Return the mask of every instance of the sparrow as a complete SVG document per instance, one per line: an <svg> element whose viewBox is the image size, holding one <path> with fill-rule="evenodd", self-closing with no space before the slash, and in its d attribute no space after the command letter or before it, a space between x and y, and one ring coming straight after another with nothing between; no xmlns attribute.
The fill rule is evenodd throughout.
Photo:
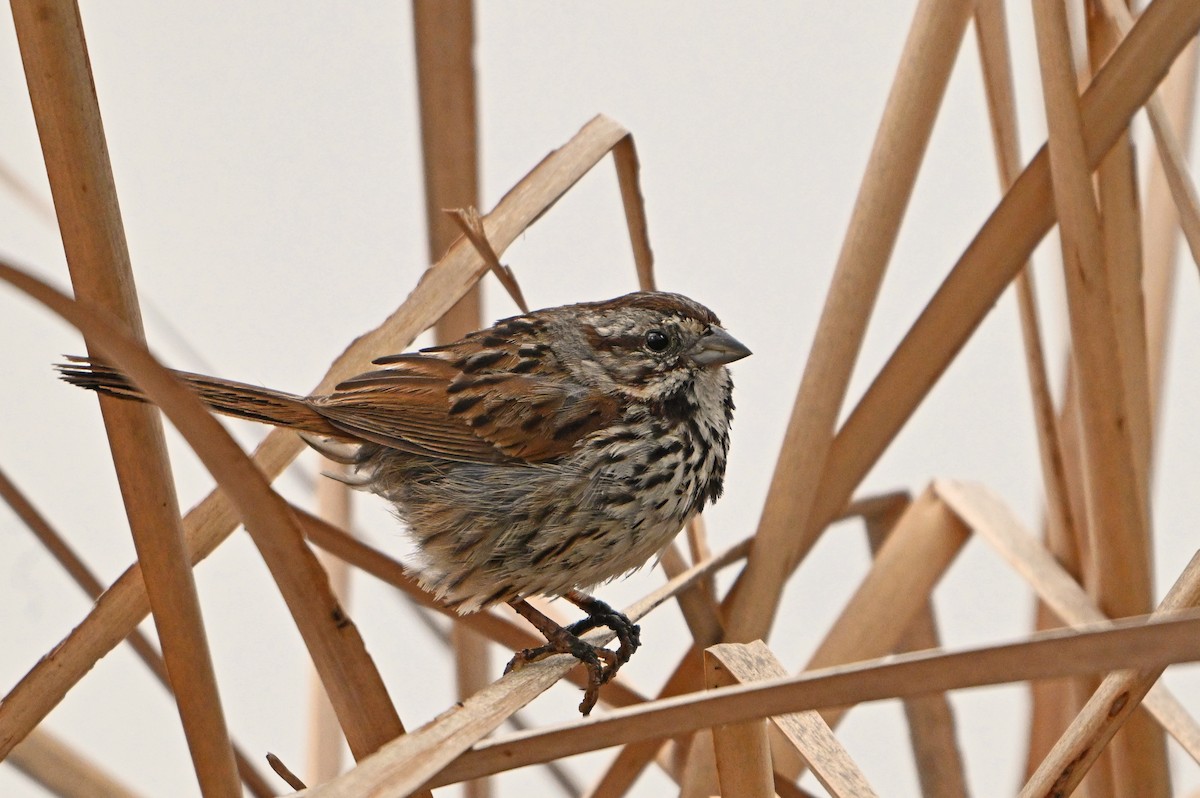
<svg viewBox="0 0 1200 798"><path fill-rule="evenodd" d="M292 429L326 457L353 467L344 481L388 500L419 550L410 568L422 586L462 614L507 602L548 639L544 646L516 653L505 672L556 653L570 653L588 667L589 683L579 710L586 716L598 700L599 690L640 647L640 627L586 590L634 571L656 558L692 517L722 494L734 405L728 364L750 355L706 306L674 292L636 292L609 300L552 307L512 317L450 343L377 359L374 369L340 383L329 394L302 396L198 374L175 372L207 406L220 413ZM93 358L71 357L56 368L66 382L119 398L146 401L142 393L117 370ZM565 629L532 607L527 596L565 597L588 616ZM579 639L586 630L603 626L614 631L619 645L615 651Z"/></svg>

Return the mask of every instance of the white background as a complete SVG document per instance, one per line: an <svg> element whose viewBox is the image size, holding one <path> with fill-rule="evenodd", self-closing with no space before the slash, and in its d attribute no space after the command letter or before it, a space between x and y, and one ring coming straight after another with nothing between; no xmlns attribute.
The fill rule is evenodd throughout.
<svg viewBox="0 0 1200 798"><path fill-rule="evenodd" d="M106 3L85 6L84 24L151 347L169 364L304 393L353 337L374 326L403 299L427 264L410 13L404 3ZM911 3L756 3L731 11L717 3L608 3L601 7L527 2L483 5L476 18L483 209L598 111L612 116L635 133L660 285L708 303L756 355L734 366L738 406L726 497L707 517L716 549L753 531L858 185L915 5ZM82 349L77 333L9 289L0 289L0 464L108 583L134 560L94 398L56 382L49 363ZM866 481L861 493L922 488L935 475L982 481L999 493L1033 529L1040 516L1040 481L1014 301L1005 296ZM968 32L849 393L856 400L999 197L973 34ZM256 759L271 750L303 772L307 675L302 644L250 541L240 530L196 571L229 727ZM123 646L101 661L45 723L147 796L186 796L198 793L173 704ZM506 253L533 307L608 297L637 286L612 169L603 163ZM1194 484L1200 465L1197 274L1186 260L1181 267L1154 497L1159 596L1194 551ZM0 691L6 691L84 615L91 604L5 507L0 510ZM350 608L410 729L452 703L452 660L387 589L357 579ZM981 542L970 543L935 594L946 644L955 647L1011 640L1029 631L1030 592ZM771 644L789 668L801 666L864 572L868 554L860 528L846 524L827 533L791 584ZM971 787L979 795L1009 794L1020 785L1028 707L1023 686L966 691L953 696ZM838 734L878 789L889 796L918 794L900 710L884 703L851 712ZM0 161L47 202L49 196L11 21L0 14ZM0 192L0 253L61 286L68 286L58 233L46 217L5 189ZM1019 2L1009 10L1025 157L1045 139L1029 10ZM667 606L643 624L646 646L625 671L644 691L655 691L683 648L686 632L676 609ZM1056 237L1050 236L1035 257L1057 382L1063 353ZM380 500L363 496L355 507L373 542L399 554L408 546ZM182 507L207 494L211 480L170 432ZM578 693L560 685L527 710L537 724L571 719ZM599 593L624 604L661 583L661 571L644 571ZM1167 675L1191 711L1200 711L1200 682L1182 666ZM10 766L0 766L0 795L42 794ZM502 786L555 794L537 770L503 777ZM585 785L612 756L603 751L568 763ZM1172 750L1177 788L1200 785L1200 770ZM635 790L644 797L669 793L666 777L650 769ZM514 310L490 279L485 312L490 320ZM263 434L259 427L229 424L248 447ZM278 484L307 503L301 480L286 476Z"/></svg>

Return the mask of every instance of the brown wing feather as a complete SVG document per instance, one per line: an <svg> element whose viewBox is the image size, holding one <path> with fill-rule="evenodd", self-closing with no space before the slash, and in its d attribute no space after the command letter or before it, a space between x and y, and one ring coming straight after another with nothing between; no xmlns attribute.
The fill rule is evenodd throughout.
<svg viewBox="0 0 1200 798"><path fill-rule="evenodd" d="M539 375L533 368L527 374L509 371L523 361L517 354L474 349L459 353L453 362L440 356L411 354L380 359L392 367L371 372L344 381L328 396L311 398L311 406L336 427L364 439L414 453L469 462L496 462L510 458L539 463L568 453L581 437L614 421L619 410L615 402L593 390ZM472 358L488 367L473 370Z"/></svg>
<svg viewBox="0 0 1200 798"><path fill-rule="evenodd" d="M460 414L476 434L492 443L507 455L533 462L538 462L557 458L569 452L580 438L612 422L617 417L617 407L614 401L590 389L534 376L510 375L487 386L487 391L479 394L482 398Z"/></svg>
<svg viewBox="0 0 1200 798"><path fill-rule="evenodd" d="M331 395L311 398L311 406L335 427L363 439L416 454L472 462L496 462L506 458L494 445L474 434L470 428L449 418L446 391L448 380L429 376L376 372L347 380Z"/></svg>

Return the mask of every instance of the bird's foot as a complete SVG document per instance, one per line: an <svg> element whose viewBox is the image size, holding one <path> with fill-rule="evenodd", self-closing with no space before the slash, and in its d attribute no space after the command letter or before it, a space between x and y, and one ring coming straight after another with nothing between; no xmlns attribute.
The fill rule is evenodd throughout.
<svg viewBox="0 0 1200 798"><path fill-rule="evenodd" d="M586 717L598 701L600 687L612 677L620 666L619 655L603 647L594 645L582 640L568 629L559 627L556 632L546 633L548 644L518 652L506 666L505 673L518 670L528 664L558 653L571 655L583 663L588 673L588 684L578 710Z"/></svg>
<svg viewBox="0 0 1200 798"><path fill-rule="evenodd" d="M588 672L588 684L578 710L586 717L598 701L600 687L612 679L640 645L640 627L624 615L605 603L579 591L570 591L565 597L585 611L589 616L564 629L520 599L508 602L516 611L532 623L547 638L547 644L518 652L505 668L505 674L555 654L570 654L583 663ZM579 638L584 632L601 627L611 629L616 635L619 645L616 651L592 644Z"/></svg>
<svg viewBox="0 0 1200 798"><path fill-rule="evenodd" d="M640 646L640 626L632 621L625 615L599 599L581 593L567 598L588 613L588 617L569 626L567 630L577 636L595 628L606 627L614 632L619 642L619 647L615 654L617 663L605 679L606 682L615 674L619 667L629 661L633 654Z"/></svg>

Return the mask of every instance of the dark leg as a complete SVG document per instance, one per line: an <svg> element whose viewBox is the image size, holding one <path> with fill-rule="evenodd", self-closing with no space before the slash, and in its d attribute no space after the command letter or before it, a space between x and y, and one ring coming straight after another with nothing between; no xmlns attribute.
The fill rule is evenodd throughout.
<svg viewBox="0 0 1200 798"><path fill-rule="evenodd" d="M628 661L640 645L640 627L623 614L604 602L578 590L571 590L563 596L589 615L569 628L570 633L578 635L588 630L602 626L609 628L615 633L620 644L616 653L617 663L606 676L605 681L613 677L621 665Z"/></svg>
<svg viewBox="0 0 1200 798"><path fill-rule="evenodd" d="M506 673L556 653L570 654L583 663L588 670L589 682L579 709L582 715L587 716L597 702L600 688L620 666L619 655L581 640L571 631L560 626L535 609L523 599L515 599L508 602L513 609L532 624L547 640L547 645L518 652L505 668Z"/></svg>

